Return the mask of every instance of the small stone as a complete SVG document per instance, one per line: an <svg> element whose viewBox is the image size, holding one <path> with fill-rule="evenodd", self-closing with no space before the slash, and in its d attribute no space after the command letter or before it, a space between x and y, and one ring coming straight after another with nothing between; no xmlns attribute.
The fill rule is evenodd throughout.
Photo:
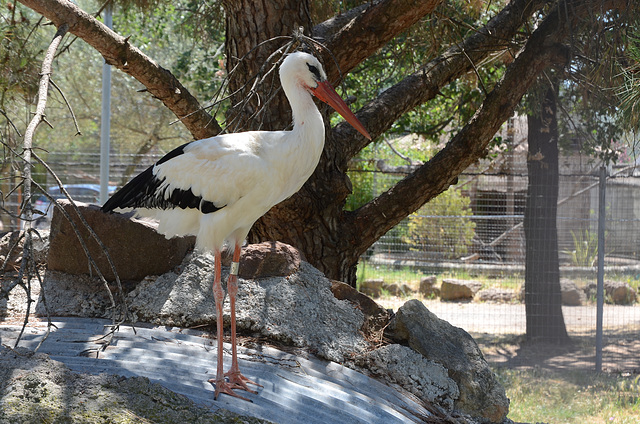
<svg viewBox="0 0 640 424"><path fill-rule="evenodd" d="M360 282L360 291L367 295L375 298L380 297L384 281L381 279L370 279Z"/></svg>
<svg viewBox="0 0 640 424"><path fill-rule="evenodd" d="M435 275L431 275L422 278L420 282L419 288L419 292L422 296L427 297L436 297L440 296L440 288L436 287L437 279Z"/></svg>
<svg viewBox="0 0 640 424"><path fill-rule="evenodd" d="M487 288L479 291L475 296L475 301L486 302L504 302L506 303L515 301L517 298L517 293L511 290L502 289L496 288Z"/></svg>
<svg viewBox="0 0 640 424"><path fill-rule="evenodd" d="M463 300L471 300L474 296L482 287L482 283L478 281L470 280L444 279L443 280L440 290L441 299L446 301Z"/></svg>

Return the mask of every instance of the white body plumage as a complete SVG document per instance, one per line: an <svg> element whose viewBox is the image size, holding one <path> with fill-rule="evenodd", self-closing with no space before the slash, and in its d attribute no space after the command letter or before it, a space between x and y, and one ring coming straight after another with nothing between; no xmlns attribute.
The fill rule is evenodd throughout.
<svg viewBox="0 0 640 424"><path fill-rule="evenodd" d="M106 211L133 208L141 215L159 219L159 231L169 237L183 235L196 235L198 248L211 251L219 250L225 242L242 244L253 224L272 207L297 192L311 175L318 164L324 144L324 125L322 117L312 99L312 94L331 105L365 136L370 137L362 125L326 81L326 76L316 57L298 51L286 57L280 68L281 83L292 109L294 124L292 131L253 131L221 135L188 143L172 151L146 171L135 178L109 200L102 209Z"/></svg>

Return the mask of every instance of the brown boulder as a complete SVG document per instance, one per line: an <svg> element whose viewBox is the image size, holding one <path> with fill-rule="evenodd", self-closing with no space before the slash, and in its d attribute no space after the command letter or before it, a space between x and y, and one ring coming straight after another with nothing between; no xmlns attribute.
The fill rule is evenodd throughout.
<svg viewBox="0 0 640 424"><path fill-rule="evenodd" d="M245 246L242 250L238 275L244 279L252 279L285 276L288 276L294 273L299 269L301 262L305 260L304 256L299 250L294 247L284 243L276 241L269 241ZM223 265L229 266L231 259L231 252L226 252L223 258Z"/></svg>
<svg viewBox="0 0 640 424"><path fill-rule="evenodd" d="M512 290L496 288L487 288L479 291L475 296L475 300L482 302L513 302L517 300L517 293Z"/></svg>
<svg viewBox="0 0 640 424"><path fill-rule="evenodd" d="M633 304L636 300L636 292L628 283L621 281L604 281L604 289L606 294L610 297L611 301L615 304Z"/></svg>
<svg viewBox="0 0 640 424"><path fill-rule="evenodd" d="M437 282L437 279L435 275L432 275L423 277L420 281L419 290L420 294L425 297L436 297L440 296L440 289L436 286Z"/></svg>
<svg viewBox="0 0 640 424"><path fill-rule="evenodd" d="M440 290L441 299L446 301L461 300L471 300L474 296L482 287L482 283L478 281L470 280L444 279L443 280Z"/></svg>
<svg viewBox="0 0 640 424"><path fill-rule="evenodd" d="M562 278L560 279L561 293L562 305L571 306L580 306L584 304L586 300L586 296L583 290L579 289L575 283L571 280Z"/></svg>
<svg viewBox="0 0 640 424"><path fill-rule="evenodd" d="M153 223L132 218L129 214L103 213L98 206L77 203L78 209L89 225L106 247L121 280L141 280L147 276L163 274L181 263L188 251L194 247L195 237L188 237L167 239L157 232ZM91 272L89 262L74 230L63 214L55 208L51 222L50 241L47 263L49 269L70 274L87 274ZM93 259L106 279L112 281L115 277L103 251L80 220L69 201L59 200L63 208L72 218Z"/></svg>

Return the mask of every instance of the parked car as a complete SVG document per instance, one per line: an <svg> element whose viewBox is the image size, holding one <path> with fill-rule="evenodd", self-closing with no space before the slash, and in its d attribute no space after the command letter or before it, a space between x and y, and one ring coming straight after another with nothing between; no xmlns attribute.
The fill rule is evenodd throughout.
<svg viewBox="0 0 640 424"><path fill-rule="evenodd" d="M73 200L80 202L94 204L98 204L100 199L100 185L96 184L68 184L63 186ZM38 228L48 227L50 224L54 207L47 196L43 195L36 199L34 209L41 212L42 215L36 211L38 217L35 221L35 227ZM61 191L59 186L53 186L46 191L56 200L65 198L65 196ZM113 194L117 188L116 186L109 186L109 197Z"/></svg>

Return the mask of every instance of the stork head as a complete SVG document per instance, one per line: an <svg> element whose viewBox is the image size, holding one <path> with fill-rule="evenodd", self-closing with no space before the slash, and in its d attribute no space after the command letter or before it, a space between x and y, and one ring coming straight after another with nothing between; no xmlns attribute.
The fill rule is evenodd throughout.
<svg viewBox="0 0 640 424"><path fill-rule="evenodd" d="M307 53L301 52L295 52L286 57L280 68L280 73L281 81L294 81L301 87L332 107L351 125L364 136L371 141L371 137L363 125L351 111L346 104L335 91L335 90L327 80L327 76L320 62L313 56Z"/></svg>

